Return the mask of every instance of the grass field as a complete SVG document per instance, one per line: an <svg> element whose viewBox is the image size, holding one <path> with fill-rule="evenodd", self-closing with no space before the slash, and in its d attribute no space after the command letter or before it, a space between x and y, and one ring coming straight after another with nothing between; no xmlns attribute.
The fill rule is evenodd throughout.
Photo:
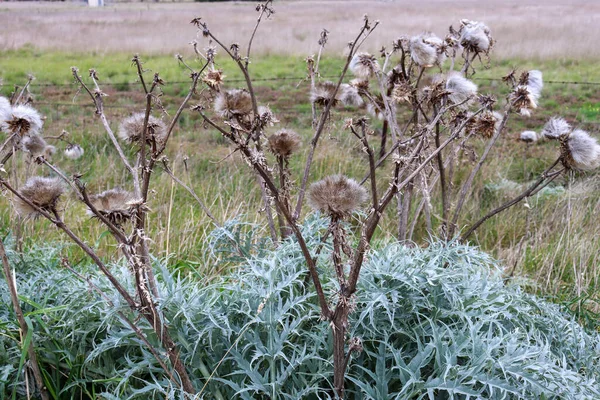
<svg viewBox="0 0 600 400"><path fill-rule="evenodd" d="M106 97L107 114L115 129L122 118L141 109L143 98L128 51L140 52L150 72L159 72L167 83L162 102L171 115L188 87L186 72L170 54L179 51L190 56L191 50L182 46L195 36L187 21L200 13L225 32L225 42L247 35L255 17L245 4L126 5L94 11L71 5L24 5L8 3L1 5L0 21L7 29L0 40L0 77L5 85L0 90L5 96L31 72L37 78L32 87L35 103L47 118L44 135L53 137L65 129L87 152L81 161L55 159L67 174L81 173L92 193L118 185L129 185L88 99L77 93L68 69L75 64L82 71L97 68ZM475 76L481 93L494 92L503 86L499 79L513 67L543 70L545 81L600 82L600 66L593 55L600 32L597 24L590 23L600 11L597 5L574 1L568 7L557 2L465 2L462 14L454 4L437 0L418 8L416 2L402 7L397 3L354 2L333 17L334 2L285 2L276 4L277 14L262 29L255 48L261 56L253 59L251 72L259 84L257 89L260 102L269 105L281 121L281 127L294 128L308 142L311 136L310 108L303 56L314 53L321 22L314 16L327 8L323 19L333 23L331 40L320 71L324 77L338 75L344 60L340 58L344 44L365 11L383 22L367 45L374 50L397 33L409 34L435 27L439 34L462 17L485 19L500 40L496 49L500 59ZM600 286L600 243L600 225L594 222L600 212L598 175L580 175L558 182L553 189L529 201L530 208L519 206L483 225L476 239L482 248L500 258L515 277L528 279L534 290L587 301L590 293ZM515 139L523 129L540 130L547 118L558 114L598 137L600 102L598 85L547 83L540 106L532 118L512 117L506 133L468 203L463 226L510 197L556 158L556 146L543 142L533 145L525 162L522 145ZM236 217L265 224L260 212L260 194L252 174L236 155L229 157L231 149L218 133L203 127L198 117L186 111L167 152L178 175L192 186L221 222ZM206 236L213 226L187 194L165 174L156 174L149 231L155 256L173 255L173 262L198 266L206 275L215 273L206 254ZM352 114L340 111L331 121L317 157L311 180L337 172L361 178L366 168L354 159L361 156L359 145L341 129L344 118ZM93 238L105 254L118 254L98 224L88 219L83 206L70 198L64 205L66 217L84 237ZM43 220L25 226L27 243L59 239L56 232ZM241 75L221 56L219 66L225 70L227 88L242 87ZM394 220L391 215L383 221L379 240L393 238ZM0 203L0 219L6 228L12 218L6 199ZM291 162L298 181L303 158L302 154ZM428 240L422 228L417 227L415 239L419 245ZM231 14L236 16L233 22L224 22ZM36 26L25 31L18 26ZM478 152L483 142L473 144ZM59 42L56 35L69 38ZM286 32L271 40L276 32ZM569 15L559 20L555 15Z"/></svg>

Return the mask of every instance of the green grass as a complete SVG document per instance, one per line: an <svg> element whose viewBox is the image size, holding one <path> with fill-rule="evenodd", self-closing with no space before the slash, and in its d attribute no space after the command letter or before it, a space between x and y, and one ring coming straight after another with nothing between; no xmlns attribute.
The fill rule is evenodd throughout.
<svg viewBox="0 0 600 400"><path fill-rule="evenodd" d="M71 133L70 138L85 147L86 155L78 162L55 157L56 162L68 175L81 173L91 193L115 186L131 187L86 95L78 92L70 72L70 66L77 66L83 74L90 68L97 69L103 90L109 95L105 100L107 116L115 130L122 118L133 112L142 110L143 96L128 54L70 54L27 49L1 53L0 75L4 83L0 93L8 96L14 84L24 84L28 72L37 77L31 89L37 106L46 117L45 136L57 135L64 129ZM596 239L598 227L592 221L597 210L598 192L593 190L595 180L575 195L559 194L531 200L532 210L519 206L487 222L478 232L476 239L483 249L503 258L510 267L515 262L517 276L528 278L533 288L548 293L568 292L575 293L600 287L597 281L599 244ZM474 194L467 203L462 224L475 220L487 209L495 207L510 197L510 191L485 189L506 179L522 186L556 158L556 146L552 143L538 143L530 149L530 156L523 166L522 147L515 139L523 129L539 130L549 117L558 114L593 132L598 132L598 86L546 83L540 107L531 118L511 117L506 136L497 146L485 171L476 182ZM167 153L178 175L193 187L220 221L238 217L264 224L259 192L253 175L237 155L228 157L232 150L218 133L204 127L197 115L187 110L181 119ZM176 185L159 169L152 180L155 191L150 200L149 235L152 239L153 253L158 256L173 255L172 263L201 266L202 273L211 274L220 271L206 260L206 235L213 227L185 190ZM272 56L253 59L250 71L254 78L260 104L269 104L281 121L280 126L297 130L304 139L303 151L291 161L294 178L298 183L311 136L308 82L301 80L306 75L304 58ZM366 172L365 163L356 161L364 156L355 140L342 130L343 120L354 113L341 110L331 119L316 155L311 181L332 173L343 173L360 179ZM513 67L542 69L546 81L600 81L600 64L589 61L562 60L538 62L510 60L491 64L489 69L480 69L475 77L482 93L506 93L500 80ZM142 56L149 75L158 71L166 82L162 103L171 116L188 88L189 73L171 56ZM72 197L63 203L67 221L106 256L116 256L117 249L101 227L85 215L84 207ZM39 220L24 225L26 245L49 240L67 240L45 221ZM393 238L395 230L394 207L390 207L376 238L381 241ZM219 61L219 67L225 71L227 87L242 87L241 76L230 61ZM334 76L340 72L344 59L324 57L321 67L322 77ZM0 202L0 220L5 227L12 226L13 216L7 200ZM418 244L428 238L422 225L415 230ZM484 142L475 140L472 149L479 152ZM40 167L31 166L39 174L48 173ZM557 186L568 186L568 181L558 181ZM456 175L465 177L465 169L460 169ZM585 274L583 280L574 271ZM382 171L382 183L387 175Z"/></svg>

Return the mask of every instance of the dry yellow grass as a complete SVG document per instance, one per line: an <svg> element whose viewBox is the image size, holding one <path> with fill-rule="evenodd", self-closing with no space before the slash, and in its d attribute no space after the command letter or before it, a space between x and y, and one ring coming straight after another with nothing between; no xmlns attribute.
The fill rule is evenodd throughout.
<svg viewBox="0 0 600 400"><path fill-rule="evenodd" d="M465 18L484 21L490 26L495 37L500 38L495 51L495 58L600 58L597 44L600 37L600 2L585 0L560 1L556 0L478 0L334 1L288 1L275 3L276 14L259 29L254 49L259 53L296 54L309 54L315 51L317 38L322 28L330 30L329 52L340 54L356 32L364 14L382 22L366 46L373 52L402 34L416 34L429 29L442 36L450 24L457 26L460 19ZM185 44L195 38L196 31L188 22L194 17L202 16L216 35L226 44L250 36L256 17L252 3L135 3L111 5L100 9L90 9L80 3L1 3L0 8L0 50L19 48L29 43L40 49L58 49L71 51L169 53L186 51Z"/></svg>

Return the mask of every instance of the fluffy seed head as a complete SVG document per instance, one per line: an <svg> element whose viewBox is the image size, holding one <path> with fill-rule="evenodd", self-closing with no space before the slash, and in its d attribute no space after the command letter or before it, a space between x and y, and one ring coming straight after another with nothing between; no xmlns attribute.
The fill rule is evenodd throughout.
<svg viewBox="0 0 600 400"><path fill-rule="evenodd" d="M311 90L310 98L310 102L320 106L326 106L329 101L332 101L332 107L336 106L339 100L335 94L336 84L332 82L327 81L317 83Z"/></svg>
<svg viewBox="0 0 600 400"><path fill-rule="evenodd" d="M227 91L219 93L216 97L214 103L214 108L217 114L223 118L228 119L236 117L242 117L250 115L253 111L252 100L249 92L242 89L232 89Z"/></svg>
<svg viewBox="0 0 600 400"><path fill-rule="evenodd" d="M464 102L469 99L473 98L477 93L477 85L471 81L467 79L457 72L450 72L446 80L446 89L448 92L448 97L451 102L455 104L459 104ZM465 107L468 103L464 103Z"/></svg>
<svg viewBox="0 0 600 400"><path fill-rule="evenodd" d="M556 140L562 137L567 135L571 132L572 128L568 122L564 119L560 117L552 117L545 125L541 133L542 135L548 139Z"/></svg>
<svg viewBox="0 0 600 400"><path fill-rule="evenodd" d="M443 48L444 44L444 41L429 31L420 35L412 37L409 42L409 50L413 61L418 65L425 68L432 67L437 64L440 65L445 60L445 56Z"/></svg>
<svg viewBox="0 0 600 400"><path fill-rule="evenodd" d="M540 98L543 87L543 83L542 72L538 70L530 70L528 73L528 79L527 84L528 90L535 99L536 101Z"/></svg>
<svg viewBox="0 0 600 400"><path fill-rule="evenodd" d="M537 97L529 90L529 86L523 85L518 85L511 94L509 98L513 105L516 111L525 116L530 116L533 109L537 108Z"/></svg>
<svg viewBox="0 0 600 400"><path fill-rule="evenodd" d="M341 84L339 91L339 100L346 106L362 107L364 105L364 101L360 95L358 90L355 86L348 84Z"/></svg>
<svg viewBox="0 0 600 400"><path fill-rule="evenodd" d="M259 106L257 112L258 110L258 114L263 126L274 126L274 124L280 122L268 106Z"/></svg>
<svg viewBox="0 0 600 400"><path fill-rule="evenodd" d="M494 42L492 38L490 29L483 23L475 21L463 20L461 22L460 38L458 42L468 51L478 53L488 53Z"/></svg>
<svg viewBox="0 0 600 400"><path fill-rule="evenodd" d="M364 79L368 79L374 76L378 72L380 71L380 67L376 57L372 55L365 52L355 54L349 65L349 68L354 75L359 78Z"/></svg>
<svg viewBox="0 0 600 400"><path fill-rule="evenodd" d="M41 130L43 123L41 116L34 108L26 105L17 105L12 108L8 117L2 124L1 130L12 133L17 133L22 137L31 134L36 134Z"/></svg>
<svg viewBox="0 0 600 400"><path fill-rule="evenodd" d="M307 198L310 205L314 210L326 213L332 217L340 218L349 215L357 209L367 198L367 192L359 183L354 180L341 175L333 175L327 177L322 180L312 184L309 189Z"/></svg>
<svg viewBox="0 0 600 400"><path fill-rule="evenodd" d="M275 154L281 157L286 158L288 157L298 149L301 143L300 136L295 132L291 130L286 129L282 129L268 137L268 143L271 151Z"/></svg>
<svg viewBox="0 0 600 400"><path fill-rule="evenodd" d="M55 152L55 147L48 144L41 135L35 134L31 134L24 138L21 143L24 151L30 153L31 157L36 158L42 156L48 158L52 156Z"/></svg>
<svg viewBox="0 0 600 400"><path fill-rule="evenodd" d="M566 139L562 141L561 152L563 165L568 168L582 170L591 170L600 167L600 146L597 141L597 139L592 137L585 131L576 128Z"/></svg>
<svg viewBox="0 0 600 400"><path fill-rule="evenodd" d="M524 142L527 143L532 143L537 141L538 140L538 136L536 132L534 131L523 131L520 135L519 139Z"/></svg>
<svg viewBox="0 0 600 400"><path fill-rule="evenodd" d="M123 120L119 128L118 134L121 139L131 144L138 143L141 141L143 132L145 113L137 113ZM149 117L146 134L146 142L150 144L155 143L162 144L166 137L167 133L167 129L164 123L160 120L150 115Z"/></svg>
<svg viewBox="0 0 600 400"><path fill-rule="evenodd" d="M116 225L120 225L132 218L133 214L133 204L136 200L133 194L120 188L113 188L90 197L91 203L98 212ZM94 213L89 209L87 211L88 215L95 217Z"/></svg>
<svg viewBox="0 0 600 400"><path fill-rule="evenodd" d="M80 146L76 144L69 144L64 151L65 156L70 159L76 160L83 156L84 152L84 149Z"/></svg>
<svg viewBox="0 0 600 400"><path fill-rule="evenodd" d="M48 212L53 212L55 209L60 196L64 193L65 188L60 178L54 177L30 177L27 181L19 190L19 194L41 209ZM39 211L18 197L14 198L14 205L18 213L23 216L34 217L39 216Z"/></svg>

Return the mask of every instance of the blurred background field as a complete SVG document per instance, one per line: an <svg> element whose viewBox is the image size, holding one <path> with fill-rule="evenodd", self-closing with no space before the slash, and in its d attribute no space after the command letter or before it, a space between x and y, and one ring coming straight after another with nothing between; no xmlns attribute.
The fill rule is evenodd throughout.
<svg viewBox="0 0 600 400"><path fill-rule="evenodd" d="M307 145L311 137L310 112L304 58L316 52L320 29L327 28L331 33L320 70L324 80L337 76L342 68L345 47L365 13L382 22L364 46L374 52L402 34L410 35L429 29L442 36L450 24L457 26L461 18L485 20L498 40L488 69L480 68L474 79L483 93L503 91L501 78L513 68L542 70L546 84L540 105L531 118L511 117L508 130L476 184L475 196L470 198L460 226L465 226L520 191L559 155L555 143L539 142L527 149L517 139L521 130L540 130L549 116L560 115L598 138L600 127L600 68L598 51L600 4L575 0L567 5L557 1L414 1L404 2L368 2L304 1L275 3L276 14L259 29L250 71L258 84L259 103L269 105L281 121L280 126L298 130ZM73 83L69 68L76 65L83 72L96 68L106 97L106 112L114 129L122 118L139 111L144 98L130 61L133 51L141 55L149 74L158 71L166 82L162 103L171 116L189 87L188 74L172 55L180 52L194 66L193 53L188 43L196 38L204 48L207 44L188 22L200 15L224 42L245 41L256 20L252 5L247 3L117 4L94 10L75 3L1 3L0 8L0 62L1 94L6 96L30 74L37 76L31 87L35 105L46 117L44 136L56 136L66 129L71 140L82 145L87 153L78 161L54 158L67 174L81 173L92 193L116 186L130 187L89 101ZM597 174L577 174L556 184L539 195L487 222L472 239L501 260L509 275L524 281L532 290L596 309L594 294L600 286L600 223L600 185ZM217 132L204 127L197 116L186 110L167 153L177 175L194 188L221 222L235 217L263 224L260 195L251 172ZM157 173L149 231L155 256L171 256L171 263L187 266L207 275L220 274L206 255L206 235L214 227L184 189L174 184L165 173ZM363 155L356 141L341 129L344 119L357 113L355 109L335 112L319 149L311 181L336 172L359 178L365 174L364 165L354 160ZM84 237L99 238L95 244L104 254L117 256L117 250L98 225L87 217L83 207L72 198L63 203L67 218ZM64 239L48 224L41 220L25 226L26 244ZM226 88L242 87L241 76L221 53L217 59L226 76ZM379 240L394 238L394 215L388 215L377 236ZM7 198L0 203L0 219L6 230L12 217ZM422 226L416 226L413 240L420 246L429 240ZM302 152L291 162L298 181L304 157ZM473 150L479 153L484 141L474 141Z"/></svg>

